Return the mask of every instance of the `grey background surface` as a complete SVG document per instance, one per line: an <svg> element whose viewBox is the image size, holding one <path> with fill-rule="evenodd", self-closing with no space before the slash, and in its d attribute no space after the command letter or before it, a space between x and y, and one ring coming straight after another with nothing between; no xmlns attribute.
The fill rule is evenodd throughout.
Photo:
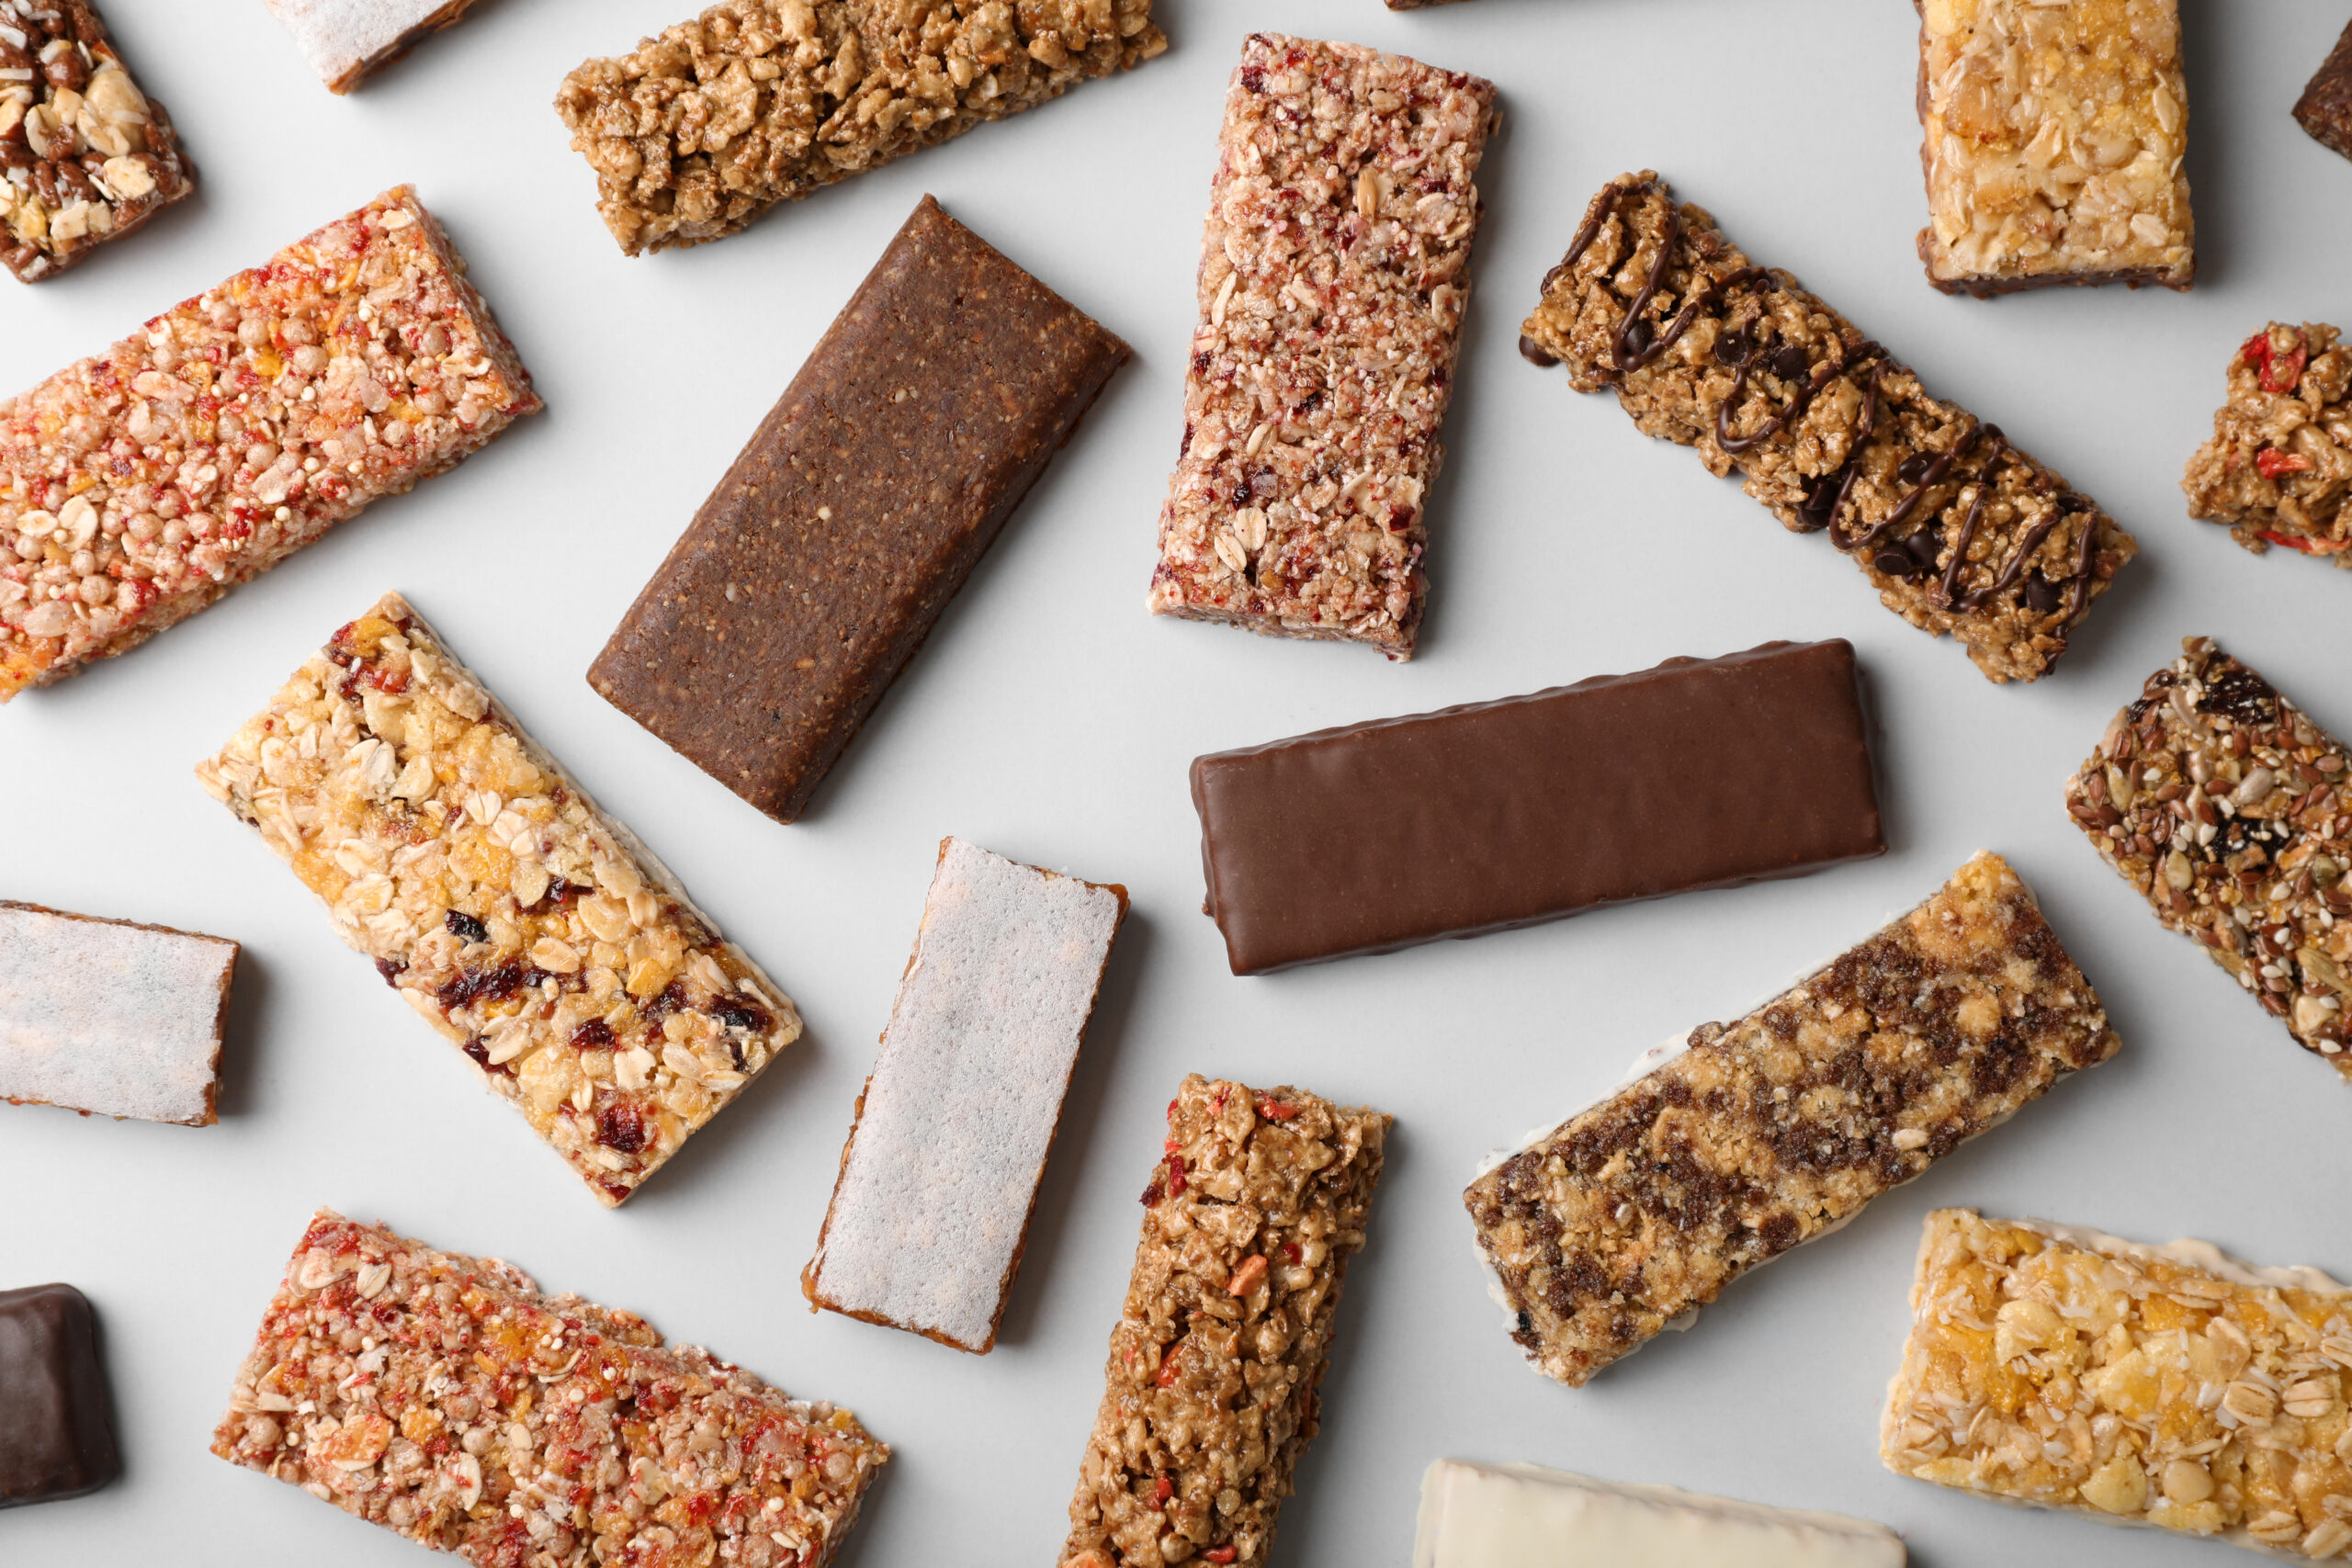
<svg viewBox="0 0 2352 1568"><path fill-rule="evenodd" d="M401 180L443 216L549 405L451 475L368 514L148 648L0 710L0 895L242 940L220 1126L194 1131L0 1107L0 1286L72 1280L102 1314L127 1474L90 1499L0 1513L0 1564L411 1563L417 1549L205 1452L232 1376L308 1214L325 1203L646 1315L802 1394L848 1404L897 1450L844 1559L857 1565L1054 1561L1169 1096L1187 1070L1301 1085L1400 1117L1368 1247L1351 1274L1318 1439L1274 1549L1283 1568L1404 1561L1421 1469L1438 1455L1533 1461L1885 1520L1926 1564L2198 1562L2226 1549L2004 1509L1888 1475L1874 1452L1923 1212L1964 1203L2352 1272L2352 1094L2104 868L2060 809L2059 781L2184 633L2216 634L2345 735L2352 576L2282 552L2259 561L2183 513L2177 476L2209 426L2227 356L2263 321L2352 318L2352 166L2305 139L2286 110L2346 18L2344 0L2184 0L2201 277L2195 292L2062 291L1982 303L1935 295L1919 276L1914 13L1897 0L1499 0L1394 16L1371 0L1162 0L1171 51L1136 73L820 195L721 244L633 262L616 254L549 101L566 70L677 19L678 0L496 0L348 100L328 96L256 0L107 0L132 69L171 108L205 177L200 196L62 281L0 290L0 384L24 387ZM316 902L189 774L331 630L390 587L405 591L533 730L797 997L808 1035L622 1212L608 1213L331 932ZM1415 662L1147 618L1141 604L1179 414L1200 229L1225 82L1248 27L1349 38L1493 77L1504 96L1446 471L1432 498L1432 609ZM1529 1371L1487 1302L1457 1195L1482 1155L1601 1092L1643 1046L1747 1007L1927 893L1979 846L2010 855L2109 1006L2124 1051L1580 1392ZM1248 981L1229 976L1202 894L1184 766L1194 753L1790 637L1856 643L1882 716L1891 855L1823 874ZM582 671L718 474L924 190L1136 348L799 826L762 818L590 693ZM1881 608L1851 566L1513 352L1517 323L1599 184L1657 166L1760 260L1791 267L1950 395L2004 426L2139 533L2143 553L2048 682L2004 689ZM943 833L1132 889L1136 902L1067 1109L1000 1348L985 1359L806 1308L797 1287Z"/></svg>

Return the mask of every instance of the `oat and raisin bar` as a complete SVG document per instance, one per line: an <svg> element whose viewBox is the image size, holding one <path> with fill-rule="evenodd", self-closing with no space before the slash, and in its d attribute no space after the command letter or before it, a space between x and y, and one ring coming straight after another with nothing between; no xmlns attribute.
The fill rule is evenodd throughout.
<svg viewBox="0 0 2352 1568"><path fill-rule="evenodd" d="M1522 325L1521 354L1540 367L1565 362L1577 391L1616 388L1621 405L1645 433L1696 448L1713 474L1742 473L1746 490L1795 533L1823 532L1854 559L1887 607L1932 635L1952 634L1990 681L2038 680L2065 650L2068 635L2137 549L2136 540L2053 470L2013 446L1998 427L1927 392L1914 374L1784 272L1754 266L1700 208L1678 203L1655 172L1621 176L1596 195L1561 264L1546 276L1539 305Z"/></svg>
<svg viewBox="0 0 2352 1568"><path fill-rule="evenodd" d="M1819 1235L2041 1095L2064 1077L2108 1059L2118 1044L2096 995L2045 922L2030 891L1998 855L1981 852L1918 908L1739 1021L1693 1030L1686 1050L1492 1166L1464 1194L1480 1247L1515 1325L1512 1337L1544 1374L1575 1387L1717 1296L1738 1275Z"/></svg>
<svg viewBox="0 0 2352 1568"><path fill-rule="evenodd" d="M1251 1568L1268 1562L1278 1511L1317 1427L1317 1396L1345 1266L1360 1248L1393 1117L1360 1108L1344 1109L1290 1087L1262 1090L1192 1075L1170 1103L1164 1155L1142 1197L1147 1209L1122 1318L1112 1335L1104 1396L1086 1450L1060 1568L1152 1568L1186 1559Z"/></svg>
<svg viewBox="0 0 2352 1568"><path fill-rule="evenodd" d="M2097 749L2064 786L2067 811L2101 855L2147 900L2161 925L2191 937L2301 1043L2352 1079L2346 1008L2352 1000L2352 754L2255 671L2204 637L2189 637L2179 659L2149 677L2139 696L2111 719Z"/></svg>
<svg viewBox="0 0 2352 1568"><path fill-rule="evenodd" d="M605 815L396 592L338 631L197 774L328 905L337 934L474 1064L487 1088L514 1104L606 1206L621 1202L802 1032L798 1016L773 982L695 907L675 879L628 829Z"/></svg>
<svg viewBox="0 0 2352 1568"><path fill-rule="evenodd" d="M2306 132L2324 146L2352 159L2352 24L2348 24L2335 46L2315 73L2293 109L2294 118Z"/></svg>
<svg viewBox="0 0 2352 1568"><path fill-rule="evenodd" d="M1159 525L1159 556L1147 601L1152 613L1231 624L1271 635L1364 642L1400 660L1412 655L1426 594L1426 500L1443 457L1439 438L1450 399L1470 279L1467 263L1483 209L1474 179L1497 118L1492 83L1353 45L1253 33L1228 89L1197 282L1199 315L1186 380L1184 436Z"/></svg>
<svg viewBox="0 0 2352 1568"><path fill-rule="evenodd" d="M74 266L109 242L124 238L195 189L196 170L184 155L164 107L144 95L127 69L102 19L86 0L0 0L0 260L20 282L37 282Z"/></svg>
<svg viewBox="0 0 2352 1568"><path fill-rule="evenodd" d="M1931 284L1943 292L1989 296L2054 285L2156 284L2186 291L2195 278L2194 226L2184 165L2188 111L2176 0L1916 0L1922 19L1917 100L1930 221L1917 242Z"/></svg>
<svg viewBox="0 0 2352 1568"><path fill-rule="evenodd" d="M55 1283L0 1292L0 1509L83 1495L108 1484L120 1472L105 1370L97 1350L94 1315L87 1297L71 1284Z"/></svg>
<svg viewBox="0 0 2352 1568"><path fill-rule="evenodd" d="M726 0L619 57L590 59L564 79L555 107L598 177L598 212L628 255L697 243L738 232L774 206L1058 96L1073 85L1130 68L1164 51L1168 40L1151 20L1149 0Z"/></svg>
<svg viewBox="0 0 2352 1568"><path fill-rule="evenodd" d="M2256 1269L2193 1240L2154 1247L2075 1227L1945 1208L1927 1216L1911 1300L1912 1327L1882 1421L1882 1459L1894 1472L1998 1500L2207 1537L2297 1560L2336 1561L2352 1542L2352 1421L2346 1421L2346 1368L2352 1368L2352 1292L2312 1269Z"/></svg>
<svg viewBox="0 0 2352 1568"><path fill-rule="evenodd" d="M363 1519L485 1568L656 1568L718 1562L734 1568L822 1568L834 1560L888 1450L845 1409L794 1398L693 1345L670 1345L639 1316L567 1295L548 1295L508 1263L443 1251L322 1209L300 1239L236 1381L210 1448L220 1458L287 1482Z"/></svg>
<svg viewBox="0 0 2352 1568"><path fill-rule="evenodd" d="M365 78L401 57L432 33L454 26L480 0L266 0L270 11L293 38L301 53L333 93L347 94Z"/></svg>
<svg viewBox="0 0 2352 1568"><path fill-rule="evenodd" d="M438 223L402 186L212 289L156 317L131 336L0 405L0 701L125 650L202 608L373 502L449 468L542 403Z"/></svg>
<svg viewBox="0 0 2352 1568"><path fill-rule="evenodd" d="M2273 322L2241 344L2227 367L2225 401L2214 416L2214 435L2191 457L2182 481L2192 518L2224 524L2245 549L2263 555L2274 544L2352 570L2352 351L2342 344L2337 328L2322 323Z"/></svg>

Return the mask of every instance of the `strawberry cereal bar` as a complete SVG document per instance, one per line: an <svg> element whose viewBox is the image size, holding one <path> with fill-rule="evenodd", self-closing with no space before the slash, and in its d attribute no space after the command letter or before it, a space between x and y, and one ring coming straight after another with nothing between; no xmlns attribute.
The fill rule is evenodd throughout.
<svg viewBox="0 0 2352 1568"><path fill-rule="evenodd" d="M447 469L542 403L437 222L402 186L208 292L159 315L130 337L0 406L0 702L125 650L201 609L375 502Z"/></svg>
<svg viewBox="0 0 2352 1568"><path fill-rule="evenodd" d="M676 1568L718 1562L729 1568L818 1568L833 1562L888 1450L845 1409L790 1398L750 1373L690 1345L669 1346L641 1317L566 1295L549 1296L505 1262L445 1252L322 1209L299 1243L212 1439L217 1457L287 1482L365 1520L487 1568Z"/></svg>
<svg viewBox="0 0 2352 1568"><path fill-rule="evenodd" d="M718 935L670 874L629 831L603 813L395 593L334 635L198 774L330 908L337 934L472 1062L489 1089L515 1106L608 1207L623 1201L802 1032L793 1006L742 951Z"/></svg>
<svg viewBox="0 0 2352 1568"><path fill-rule="evenodd" d="M2182 480L2192 518L2227 525L2241 546L2258 555L2276 545L2352 570L2352 354L2331 324L2272 322L2241 344L2228 367L2226 400L2214 416L2214 435L2192 457Z"/></svg>

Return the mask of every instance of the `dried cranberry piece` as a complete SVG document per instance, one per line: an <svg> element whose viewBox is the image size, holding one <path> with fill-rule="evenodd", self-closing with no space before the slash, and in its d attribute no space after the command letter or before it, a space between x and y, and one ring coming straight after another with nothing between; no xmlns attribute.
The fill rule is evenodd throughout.
<svg viewBox="0 0 2352 1568"><path fill-rule="evenodd" d="M763 1032L772 1025L773 1020L764 1010L749 1004L731 1002L718 1009L717 1016L727 1027Z"/></svg>
<svg viewBox="0 0 2352 1568"><path fill-rule="evenodd" d="M538 972L525 965L518 960L511 959L491 970L478 973L461 973L440 987L435 996L446 1010L456 1010L481 998L496 1000L510 998L532 981Z"/></svg>
<svg viewBox="0 0 2352 1568"><path fill-rule="evenodd" d="M404 961L393 958L379 958L374 962L377 971L388 986L397 987L400 976L405 972L407 965Z"/></svg>
<svg viewBox="0 0 2352 1568"><path fill-rule="evenodd" d="M656 1024L673 1013L685 1010L688 1004L683 983L674 979L658 995L642 1008L642 1016L648 1023Z"/></svg>
<svg viewBox="0 0 2352 1568"><path fill-rule="evenodd" d="M486 925L477 918L456 909L450 909L445 917L445 928L469 943L485 942L490 938Z"/></svg>
<svg viewBox="0 0 2352 1568"><path fill-rule="evenodd" d="M1239 74L1240 83L1246 91L1254 94L1261 94L1264 89L1264 71L1262 67L1252 65L1244 68Z"/></svg>
<svg viewBox="0 0 2352 1568"><path fill-rule="evenodd" d="M616 1044L616 1037L610 1026L602 1019L594 1019L583 1023L575 1030L569 1042L575 1050L603 1049L610 1050Z"/></svg>
<svg viewBox="0 0 2352 1568"><path fill-rule="evenodd" d="M642 1108L634 1102L619 1101L605 1108L598 1117L597 1142L624 1154L636 1154L643 1148L649 1136L646 1115Z"/></svg>
<svg viewBox="0 0 2352 1568"><path fill-rule="evenodd" d="M503 1064L494 1064L490 1060L486 1044L481 1037L477 1036L465 1043L460 1049L485 1072L514 1076L512 1067Z"/></svg>

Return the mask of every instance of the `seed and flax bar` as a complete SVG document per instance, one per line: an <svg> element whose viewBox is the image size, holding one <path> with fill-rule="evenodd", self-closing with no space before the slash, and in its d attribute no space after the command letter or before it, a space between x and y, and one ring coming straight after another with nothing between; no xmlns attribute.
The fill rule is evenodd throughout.
<svg viewBox="0 0 2352 1568"><path fill-rule="evenodd" d="M0 0L0 259L19 281L29 283L55 276L88 258L98 247L141 229L158 210L190 195L197 180L163 105L145 96L127 69L97 12L85 0Z"/></svg>
<svg viewBox="0 0 2352 1568"><path fill-rule="evenodd" d="M2107 1059L2118 1044L2096 995L2043 919L2030 891L1998 855L1983 852L1918 908L1738 1021L1695 1029L1687 1050L1500 1161L1468 1188L1464 1201L1520 1345L1544 1373L1574 1387L1717 1296L1738 1275L1821 1235L2046 1091L2063 1077Z"/></svg>
<svg viewBox="0 0 2352 1568"><path fill-rule="evenodd" d="M220 1059L229 998L240 949L236 942L156 926L66 913L35 905L0 900L0 1099L14 1104L51 1104L92 1114L193 1125L215 1123Z"/></svg>
<svg viewBox="0 0 2352 1568"><path fill-rule="evenodd" d="M363 1519L485 1568L673 1568L719 1562L730 1568L820 1568L833 1561L888 1450L843 1408L790 1398L753 1375L692 1345L668 1345L642 1318L568 1294L548 1296L508 1263L449 1253L322 1209L298 1245L212 1439L216 1456L287 1482Z"/></svg>
<svg viewBox="0 0 2352 1568"><path fill-rule="evenodd" d="M2190 637L2181 657L2146 680L2141 695L2114 716L2095 751L2064 786L2067 811L2101 855L2146 899L2162 925L2190 936L2301 1043L2352 1079L2346 1009L2352 999L2352 754L2256 672L2204 637Z"/></svg>
<svg viewBox="0 0 2352 1568"><path fill-rule="evenodd" d="M516 1107L605 1204L617 1205L801 1033L800 1019L772 981L713 925L634 835L604 813L395 593L336 633L197 774L328 905L337 934L474 1064L486 1086Z"/></svg>
<svg viewBox="0 0 2352 1568"><path fill-rule="evenodd" d="M2245 548L2261 555L2275 544L2352 570L2352 355L2334 326L2308 321L2300 326L2274 321L2242 344L2227 367L2225 401L2214 415L2214 435L2192 456L2182 482L2192 518L2224 524Z"/></svg>
<svg viewBox="0 0 2352 1568"><path fill-rule="evenodd" d="M1521 353L1539 367L1565 362L1577 391L1616 387L1621 405L1645 434L1695 447L1713 474L1742 473L1746 490L1795 533L1821 532L1853 558L1889 608L1932 635L1952 634L1990 681L2032 681L2048 672L2093 602L2136 551L2136 540L2054 471L2011 446L2000 429L1927 392L1914 374L1785 273L1753 266L1700 208L1679 204L1655 173L1623 175L1601 190L1522 329Z"/></svg>
<svg viewBox="0 0 2352 1568"><path fill-rule="evenodd" d="M697 243L736 233L774 206L1056 97L1077 84L1125 70L1160 54L1168 44L1143 0L726 0L617 58L590 59L564 79L555 107L599 179L598 211L628 255Z"/></svg>
<svg viewBox="0 0 2352 1568"><path fill-rule="evenodd" d="M2317 142L2348 158L2352 158L2352 24L2348 24L2344 33L2308 85L2293 110L2295 119Z"/></svg>
<svg viewBox="0 0 2352 1568"><path fill-rule="evenodd" d="M1894 1472L1999 1500L2216 1539L2294 1560L2335 1561L2352 1542L2352 1422L2347 1422L2346 1369L2352 1366L2352 1292L2312 1269L2256 1269L2193 1240L2151 1247L2079 1228L1945 1208L1927 1216L1911 1301L1912 1327L1882 1422L1882 1459Z"/></svg>
<svg viewBox="0 0 2352 1568"><path fill-rule="evenodd" d="M1363 642L1400 660L1412 655L1426 596L1426 498L1444 456L1438 441L1450 398L1470 278L1467 265L1483 209L1474 179L1497 117L1492 83L1350 44L1251 34L1228 90L1197 282L1199 315L1186 381L1184 437L1161 516L1148 604L1152 613L1227 623L1271 635Z"/></svg>
<svg viewBox="0 0 2352 1568"><path fill-rule="evenodd" d="M1186 1559L1252 1568L1268 1562L1279 1504L1293 1491L1297 1463L1317 1429L1317 1398L1344 1268L1360 1248L1392 1117L1360 1108L1344 1109L1290 1087L1262 1090L1192 1075L1170 1103L1163 1157L1142 1197L1147 1209L1122 1319L1112 1334L1104 1397L1087 1446L1060 1568L1154 1568Z"/></svg>
<svg viewBox="0 0 2352 1568"><path fill-rule="evenodd" d="M71 1284L55 1283L0 1292L0 1509L83 1495L108 1484L120 1470L104 1367L97 1352L94 1316L88 1298Z"/></svg>
<svg viewBox="0 0 2352 1568"><path fill-rule="evenodd" d="M801 1279L811 1304L984 1354L995 1341L1072 1071L1127 902L1124 887L1089 883L1011 861L953 837L942 842L913 953L902 978L874 1068L864 1086L816 1249Z"/></svg>
<svg viewBox="0 0 2352 1568"><path fill-rule="evenodd" d="M346 94L369 75L401 57L429 35L456 24L479 0L266 0L270 11L293 38L301 53L333 93Z"/></svg>
<svg viewBox="0 0 2352 1568"><path fill-rule="evenodd" d="M1918 252L1937 289L1984 297L2054 285L2156 284L2186 291L2194 278L2193 220L2183 161L2187 139L2187 104L2176 0L1916 0L1922 18L1917 101L1930 222L1918 235Z"/></svg>
<svg viewBox="0 0 2352 1568"><path fill-rule="evenodd" d="M373 502L447 469L542 403L437 222L402 186L208 292L159 315L129 338L0 405L0 701L125 650L201 609Z"/></svg>

